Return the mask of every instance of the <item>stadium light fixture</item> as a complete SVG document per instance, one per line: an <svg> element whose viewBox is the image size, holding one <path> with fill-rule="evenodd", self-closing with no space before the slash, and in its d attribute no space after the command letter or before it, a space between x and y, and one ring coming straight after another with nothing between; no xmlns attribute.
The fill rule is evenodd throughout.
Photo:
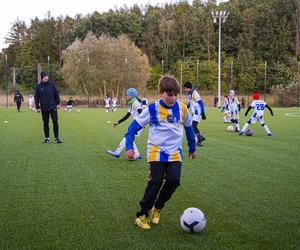
<svg viewBox="0 0 300 250"><path fill-rule="evenodd" d="M211 13L213 20L214 24L218 22L219 29L219 33L218 52L218 108L222 107L221 106L221 29L222 23L225 23L226 19L227 19L230 13L231 12L223 11L212 11Z"/></svg>

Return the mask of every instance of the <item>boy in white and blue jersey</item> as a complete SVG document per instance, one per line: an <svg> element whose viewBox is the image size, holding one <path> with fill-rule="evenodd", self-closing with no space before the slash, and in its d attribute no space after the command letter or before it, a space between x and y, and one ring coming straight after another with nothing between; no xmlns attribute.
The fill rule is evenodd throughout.
<svg viewBox="0 0 300 250"><path fill-rule="evenodd" d="M126 115L118 121L113 124L114 129L115 128L120 124L125 121L132 115L134 120L135 119L136 119L142 111L142 108L140 103L137 98L137 91L135 88L131 88L127 90L127 99L129 100L127 104L128 106L128 111ZM117 158L119 158L122 151L125 147L126 143L126 138L124 137L115 151L111 150L107 150L107 153ZM139 152L135 143L133 143L134 149L134 154L135 156L130 160L137 160L142 158L142 157ZM137 135L138 136L141 134L141 130Z"/></svg>
<svg viewBox="0 0 300 250"><path fill-rule="evenodd" d="M235 95L235 91L234 90L230 90L229 93L229 102L228 107L230 114L230 122L236 126L236 132L240 132L239 117L238 113L240 110L240 103L238 99Z"/></svg>
<svg viewBox="0 0 300 250"><path fill-rule="evenodd" d="M267 107L273 117L273 115L274 115L272 110L264 101L260 99L260 95L258 92L254 92L252 96L253 100L253 101L248 108L245 114L245 117L253 107L254 111L252 115L248 121L246 122L241 131L239 134L241 135L244 133L251 123L255 123L256 121L260 121L259 122L268 136L272 136L272 134L268 127L264 122L264 111Z"/></svg>
<svg viewBox="0 0 300 250"><path fill-rule="evenodd" d="M117 109L117 99L118 98L114 97L112 99L112 112L115 112Z"/></svg>
<svg viewBox="0 0 300 250"><path fill-rule="evenodd" d="M110 104L110 99L107 95L104 100L105 104L105 111L108 112L109 112Z"/></svg>
<svg viewBox="0 0 300 250"><path fill-rule="evenodd" d="M148 214L151 209L150 222L153 224L158 224L160 219L160 210L161 210L180 184L181 169L183 153L182 152L183 127L185 130L189 148L189 155L193 160L196 156L195 137L192 125L192 120L185 104L177 101L177 97L180 91L180 87L176 78L169 76L164 76L159 80L158 89L161 99L158 101L149 105L130 125L126 134L126 144L127 156L130 158L134 157L133 143L135 135L144 127L149 124L149 135L147 145L147 157L149 165L149 177L147 186L143 197L140 203L141 209L137 212L135 224L143 229L150 229Z"/></svg>
<svg viewBox="0 0 300 250"><path fill-rule="evenodd" d="M224 123L230 123L230 112L228 106L229 108L229 97L226 95L224 95L224 100L222 108L221 113L223 113L223 117Z"/></svg>
<svg viewBox="0 0 300 250"><path fill-rule="evenodd" d="M204 104L201 97L198 92L194 89L192 83L188 81L184 83L184 90L188 95L188 101L189 101L187 106L192 112L193 117L192 118L193 121L192 124L196 138L197 142L197 146L203 146L202 141L206 140L205 139L201 134L198 128L198 124L201 120L201 119L205 120L206 118L204 106Z"/></svg>

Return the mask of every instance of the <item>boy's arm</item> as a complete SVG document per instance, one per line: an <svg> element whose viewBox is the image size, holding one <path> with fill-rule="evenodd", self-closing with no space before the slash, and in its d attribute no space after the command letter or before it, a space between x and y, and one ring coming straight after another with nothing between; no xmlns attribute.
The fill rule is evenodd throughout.
<svg viewBox="0 0 300 250"><path fill-rule="evenodd" d="M204 106L204 104L201 98L199 101L198 99L198 101L200 108L202 119L205 120L206 118Z"/></svg>
<svg viewBox="0 0 300 250"><path fill-rule="evenodd" d="M133 158L134 157L133 146L134 138L135 136L138 132L140 130L148 124L149 124L150 120L149 109L145 109L140 115L137 119L133 120L128 129L127 133L125 134L126 142L126 149L127 155L129 158Z"/></svg>
<svg viewBox="0 0 300 250"><path fill-rule="evenodd" d="M196 151L196 144L194 131L192 126L187 126L189 127L184 126L187 140L188 144L189 152L189 154L194 154Z"/></svg>
<svg viewBox="0 0 300 250"><path fill-rule="evenodd" d="M247 109L246 113L245 111L245 116L247 116L247 115L252 108L250 105Z"/></svg>
<svg viewBox="0 0 300 250"><path fill-rule="evenodd" d="M138 131L142 129L142 126L135 120L134 119L128 128L128 130L126 134L125 133L126 143L126 151L133 149L133 143L135 136L138 132Z"/></svg>
<svg viewBox="0 0 300 250"><path fill-rule="evenodd" d="M265 106L270 112L272 116L274 115L273 110L266 104Z"/></svg>
<svg viewBox="0 0 300 250"><path fill-rule="evenodd" d="M114 125L118 125L123 122L127 120L131 115L131 113L129 112L127 113L126 114L126 115L120 119L120 120L115 123L114 124Z"/></svg>

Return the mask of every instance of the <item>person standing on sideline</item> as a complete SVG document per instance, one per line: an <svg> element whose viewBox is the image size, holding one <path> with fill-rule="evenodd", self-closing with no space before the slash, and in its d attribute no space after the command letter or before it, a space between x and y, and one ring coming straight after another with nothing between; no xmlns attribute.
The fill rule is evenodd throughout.
<svg viewBox="0 0 300 250"><path fill-rule="evenodd" d="M21 104L23 100L24 102L24 99L22 95L19 91L18 89L14 97L14 102L16 102L18 112L20 112Z"/></svg>
<svg viewBox="0 0 300 250"><path fill-rule="evenodd" d="M49 81L47 72L41 71L41 82L36 86L35 93L34 97L37 111L42 113L42 117L44 128L44 134L45 136L44 143L50 143L49 132L49 117L51 117L53 124L53 128L55 140L54 142L58 144L63 142L59 138L59 131L58 118L57 109L59 109L60 99L58 92L53 82Z"/></svg>

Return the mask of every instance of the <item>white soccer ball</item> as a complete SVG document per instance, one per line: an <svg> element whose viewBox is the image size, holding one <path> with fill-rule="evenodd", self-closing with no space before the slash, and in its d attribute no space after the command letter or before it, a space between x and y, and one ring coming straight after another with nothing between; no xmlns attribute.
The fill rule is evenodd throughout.
<svg viewBox="0 0 300 250"><path fill-rule="evenodd" d="M234 127L231 125L227 127L227 131L229 132L233 132L234 131Z"/></svg>
<svg viewBox="0 0 300 250"><path fill-rule="evenodd" d="M197 208L191 207L192 208L187 208L183 213L180 218L180 223L183 230L187 232L194 233L199 233L203 231L205 227L206 223L206 219L204 214L201 210Z"/></svg>
<svg viewBox="0 0 300 250"><path fill-rule="evenodd" d="M77 112L80 112L80 109L78 109Z"/></svg>

